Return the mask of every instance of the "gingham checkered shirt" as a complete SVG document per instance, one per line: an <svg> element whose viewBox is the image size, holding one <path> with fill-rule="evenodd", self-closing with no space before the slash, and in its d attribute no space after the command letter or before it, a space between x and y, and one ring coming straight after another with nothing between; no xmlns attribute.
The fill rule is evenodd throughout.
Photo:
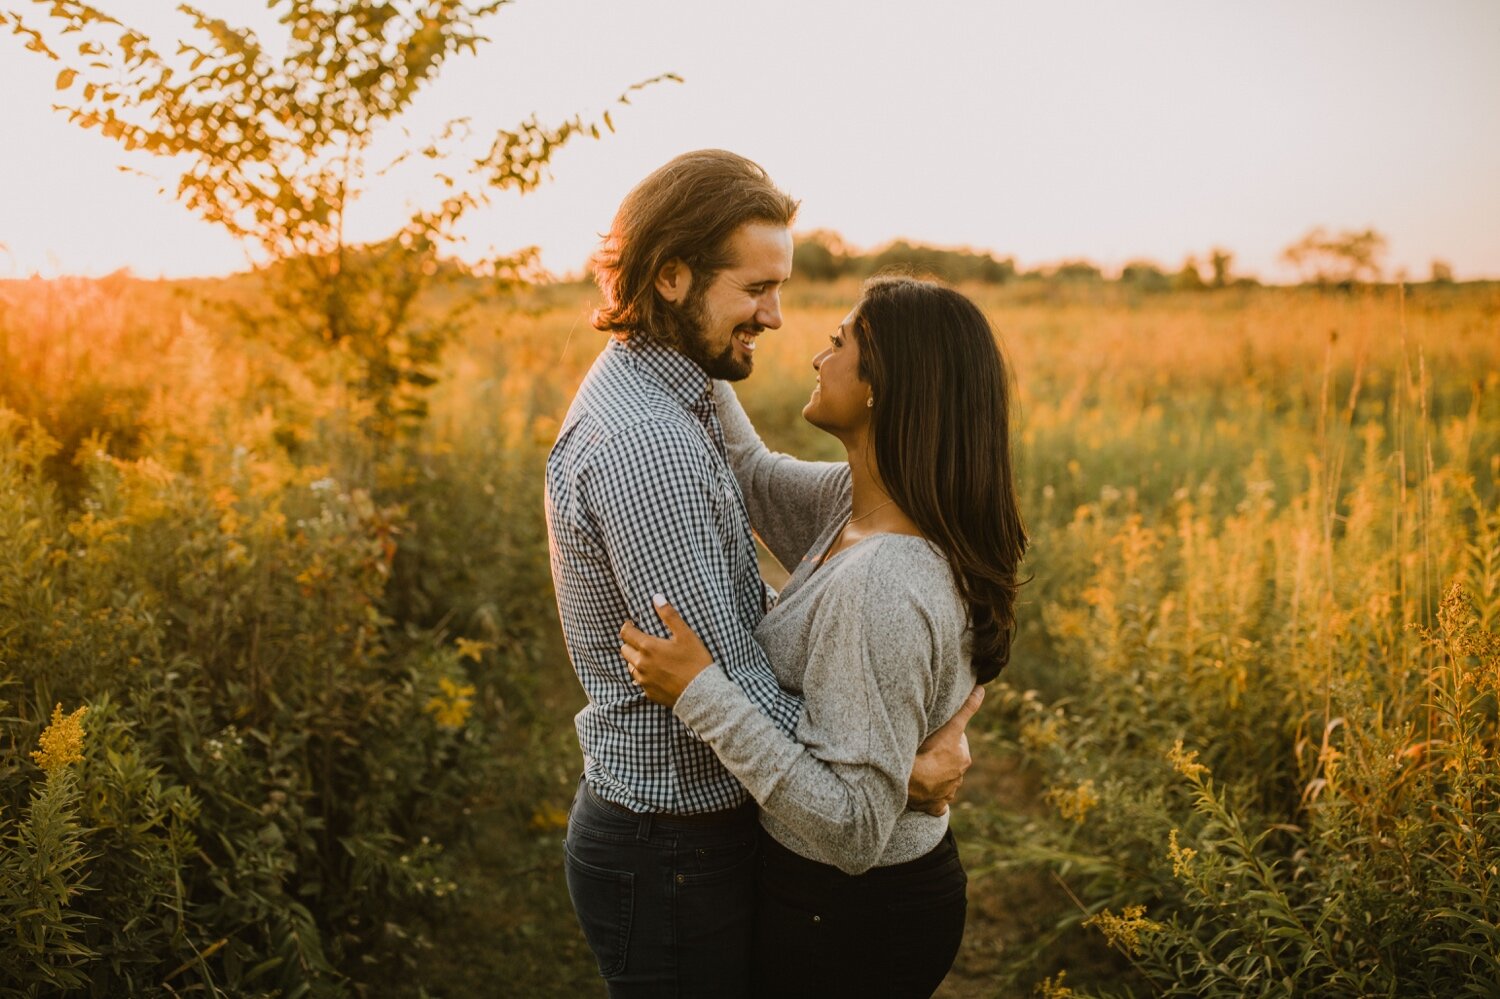
<svg viewBox="0 0 1500 999"><path fill-rule="evenodd" d="M587 782L605 799L641 812L692 814L732 808L748 796L711 750L665 707L646 700L619 654L619 628L627 618L649 633L667 636L652 606L652 594L663 593L704 641L716 663L780 727L793 734L801 711L801 700L781 690L753 633L774 597L761 579L744 501L727 462L710 380L700 367L673 349L611 340L577 391L546 465L546 510L552 571L568 653L590 701L575 718Z"/></svg>

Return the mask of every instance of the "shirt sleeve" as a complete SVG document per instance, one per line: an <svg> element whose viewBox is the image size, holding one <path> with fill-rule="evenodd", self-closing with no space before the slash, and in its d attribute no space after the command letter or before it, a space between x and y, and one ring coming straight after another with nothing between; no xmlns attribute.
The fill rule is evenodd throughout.
<svg viewBox="0 0 1500 999"><path fill-rule="evenodd" d="M659 421L643 421L615 432L597 451L579 480L579 487L632 622L644 631L662 638L669 637L654 609L652 594L663 593L711 651L718 672L731 681L777 731L794 732L801 712L801 699L779 688L766 655L752 635L758 620L747 620L737 609L734 574L722 525L732 519L714 460L692 428ZM616 630L624 622L611 622Z"/></svg>
<svg viewBox="0 0 1500 999"><path fill-rule="evenodd" d="M723 430L728 458L744 498L752 527L768 549L788 572L794 570L829 524L847 509L849 482L847 463L804 461L766 448L728 382L714 381L715 404Z"/></svg>
<svg viewBox="0 0 1500 999"><path fill-rule="evenodd" d="M673 710L715 753L769 814L797 834L797 851L856 875L877 864L905 807L912 763L926 729L927 707L932 691L937 626L911 578L891 569L890 560L870 560L839 585L811 623L813 639L804 688L805 712L794 738L768 724L739 689L706 670L687 687Z"/></svg>

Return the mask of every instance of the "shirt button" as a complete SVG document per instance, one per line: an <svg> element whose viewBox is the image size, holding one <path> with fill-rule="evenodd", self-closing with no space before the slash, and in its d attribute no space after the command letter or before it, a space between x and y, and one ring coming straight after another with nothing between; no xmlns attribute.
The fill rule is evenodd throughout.
<svg viewBox="0 0 1500 999"><path fill-rule="evenodd" d="M813 915L812 920L815 923L821 923L821 915Z"/></svg>
<svg viewBox="0 0 1500 999"><path fill-rule="evenodd" d="M685 876L679 873L676 877L676 881L679 885L685 883Z"/></svg>

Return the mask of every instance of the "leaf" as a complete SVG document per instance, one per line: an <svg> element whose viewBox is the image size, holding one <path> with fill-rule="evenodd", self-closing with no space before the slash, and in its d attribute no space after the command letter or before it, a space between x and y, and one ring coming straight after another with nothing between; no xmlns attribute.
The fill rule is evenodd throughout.
<svg viewBox="0 0 1500 999"><path fill-rule="evenodd" d="M56 89L61 90L67 89L72 83L77 75L77 71L69 67L59 71L56 81Z"/></svg>

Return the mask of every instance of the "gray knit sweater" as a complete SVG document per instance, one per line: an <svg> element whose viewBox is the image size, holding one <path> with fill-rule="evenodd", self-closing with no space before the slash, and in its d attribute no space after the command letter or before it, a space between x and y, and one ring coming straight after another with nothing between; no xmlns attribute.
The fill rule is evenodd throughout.
<svg viewBox="0 0 1500 999"><path fill-rule="evenodd" d="M923 538L894 534L875 535L817 565L850 513L850 482L847 464L803 462L766 449L727 384L715 382L715 394L730 459L757 534L792 575L754 635L766 651L781 687L802 694L806 706L794 740L779 730L717 665L703 671L686 689L673 710L709 746L761 805L761 825L789 849L852 874L921 857L940 842L949 819L905 809L907 784L918 744L957 711L974 683L968 650L966 613L943 555Z"/></svg>

